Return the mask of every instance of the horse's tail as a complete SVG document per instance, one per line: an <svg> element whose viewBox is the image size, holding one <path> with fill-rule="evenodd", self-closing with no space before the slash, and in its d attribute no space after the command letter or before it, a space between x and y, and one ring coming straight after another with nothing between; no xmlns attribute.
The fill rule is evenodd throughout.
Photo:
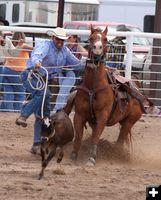
<svg viewBox="0 0 161 200"><path fill-rule="evenodd" d="M68 116L71 112L73 107L76 94L77 91L75 89L74 91L70 93L67 99L67 103L63 109Z"/></svg>
<svg viewBox="0 0 161 200"><path fill-rule="evenodd" d="M133 147L132 138L131 129L128 133L128 136L125 141L126 144L129 151L130 150L133 154Z"/></svg>
<svg viewBox="0 0 161 200"><path fill-rule="evenodd" d="M129 132L129 143L132 154L133 152L133 147L132 138L131 129Z"/></svg>

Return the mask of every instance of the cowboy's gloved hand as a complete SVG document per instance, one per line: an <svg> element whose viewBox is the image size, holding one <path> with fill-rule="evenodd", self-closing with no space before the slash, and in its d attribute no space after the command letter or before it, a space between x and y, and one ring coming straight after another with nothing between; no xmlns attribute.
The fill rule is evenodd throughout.
<svg viewBox="0 0 161 200"><path fill-rule="evenodd" d="M40 61L36 63L34 67L34 70L37 71L38 71L41 66L42 66Z"/></svg>

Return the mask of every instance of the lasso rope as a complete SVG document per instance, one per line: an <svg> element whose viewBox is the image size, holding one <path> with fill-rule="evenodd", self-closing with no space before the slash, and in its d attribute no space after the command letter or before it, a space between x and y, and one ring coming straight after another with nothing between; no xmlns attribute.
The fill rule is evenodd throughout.
<svg viewBox="0 0 161 200"><path fill-rule="evenodd" d="M43 100L42 98L41 113L41 118L44 119L44 113L43 115L44 108L45 98L47 90L48 80L48 72L46 68L42 66L40 67L45 71L46 75L46 80L44 81L43 77L39 74L38 73L34 73L33 69L32 71L31 69L28 75L28 80L30 85L32 89L37 90L43 90L44 88ZM32 76L33 76L37 79L37 83L36 86L32 86L34 85L31 83Z"/></svg>

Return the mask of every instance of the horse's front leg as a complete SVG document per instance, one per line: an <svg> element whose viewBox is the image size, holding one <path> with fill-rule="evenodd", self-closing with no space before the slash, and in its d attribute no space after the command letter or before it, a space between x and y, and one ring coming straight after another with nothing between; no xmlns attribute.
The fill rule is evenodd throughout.
<svg viewBox="0 0 161 200"><path fill-rule="evenodd" d="M82 118L79 114L75 113L74 120L74 121L75 137L73 146L73 150L71 154L71 159L75 161L76 161L78 156L78 152L80 148L83 135L84 126L84 122Z"/></svg>
<svg viewBox="0 0 161 200"><path fill-rule="evenodd" d="M90 126L92 127L92 136L91 145L90 152L90 156L87 163L88 166L94 166L96 161L97 153L97 148L100 138L101 135L106 125L106 121L108 120L104 120L107 118L103 119L97 119L97 124L95 125Z"/></svg>

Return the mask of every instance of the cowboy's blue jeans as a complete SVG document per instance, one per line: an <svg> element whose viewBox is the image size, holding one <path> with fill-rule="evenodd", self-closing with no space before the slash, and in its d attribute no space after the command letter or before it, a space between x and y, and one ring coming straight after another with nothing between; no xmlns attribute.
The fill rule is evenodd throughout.
<svg viewBox="0 0 161 200"><path fill-rule="evenodd" d="M28 79L27 79L29 71L28 69L21 74L22 81L24 86L28 92L32 94L32 98L30 101L23 105L21 112L21 115L27 117L27 118L33 113L35 114L34 133L34 139L33 143L40 143L41 139L41 117L42 102L44 93L44 89L40 90L36 90L32 88ZM49 117L50 115L50 93L49 89L47 89L45 99L43 111L43 117ZM30 81L34 88L37 84L37 80L33 75Z"/></svg>
<svg viewBox="0 0 161 200"><path fill-rule="evenodd" d="M38 117L37 118L35 114L34 130L33 145L35 145L40 144L41 140L41 122L42 122Z"/></svg>
<svg viewBox="0 0 161 200"><path fill-rule="evenodd" d="M25 99L25 90L22 84L22 82L20 76L21 72L15 71L7 67L4 67L3 71L4 77L3 75L3 80L4 86L3 84L4 93L3 100L4 100L2 109L3 108L7 111L20 111L23 103Z"/></svg>
<svg viewBox="0 0 161 200"><path fill-rule="evenodd" d="M75 74L75 72L73 71L69 71L69 70L62 73L59 73L59 92L56 99L56 103L54 107L54 112L55 112L59 109L63 108L65 106L68 94L70 93L70 91L74 85L76 81Z"/></svg>

